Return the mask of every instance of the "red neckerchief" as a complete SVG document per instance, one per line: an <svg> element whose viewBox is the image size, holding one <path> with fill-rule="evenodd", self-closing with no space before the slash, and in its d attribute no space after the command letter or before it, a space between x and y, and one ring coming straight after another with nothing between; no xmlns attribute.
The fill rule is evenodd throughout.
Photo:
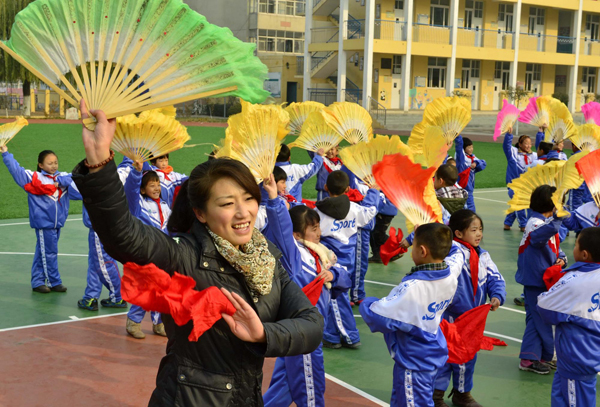
<svg viewBox="0 0 600 407"><path fill-rule="evenodd" d="M459 173L458 185L463 189L467 187L469 180L471 171L470 167Z"/></svg>
<svg viewBox="0 0 600 407"><path fill-rule="evenodd" d="M24 185L25 191L34 195L47 195L52 196L58 190L59 192L58 199L60 199L62 195L62 189L55 187L54 183L50 184L43 184L39 178L40 172L34 172L32 176L32 181ZM42 175L52 179L55 183L58 175L54 176L43 174Z"/></svg>
<svg viewBox="0 0 600 407"><path fill-rule="evenodd" d="M161 201L160 198L156 199L149 198L151 199L157 204L160 218L161 229L163 227L164 223L164 218L161 205Z"/></svg>
<svg viewBox="0 0 600 407"><path fill-rule="evenodd" d="M547 156L544 156L537 158L542 161L546 161L547 160Z"/></svg>
<svg viewBox="0 0 600 407"><path fill-rule="evenodd" d="M357 189L353 189L351 188L344 194L348 196L351 202L361 202L364 198L364 197Z"/></svg>
<svg viewBox="0 0 600 407"><path fill-rule="evenodd" d="M336 157L334 158L326 158L330 161L335 165L339 165L339 164L343 165L343 164L340 158ZM330 168L324 160L324 166L326 170L330 173L334 170Z"/></svg>
<svg viewBox="0 0 600 407"><path fill-rule="evenodd" d="M596 216L595 220L595 224L596 226L600 226L600 221L599 223L600 217L600 210Z"/></svg>
<svg viewBox="0 0 600 407"><path fill-rule="evenodd" d="M305 247L313 257L315 260L316 266L317 276L321 273L322 269L319 256L316 252L305 246Z"/></svg>
<svg viewBox="0 0 600 407"><path fill-rule="evenodd" d="M522 152L523 154L525 165L529 165L530 164L529 160L530 161L528 153L524 152Z"/></svg>
<svg viewBox="0 0 600 407"><path fill-rule="evenodd" d="M470 244L456 237L453 240L461 244L470 250L470 257L469 261L470 265L471 278L473 287L473 291L474 299L476 294L478 286L479 259L479 255L474 247Z"/></svg>
<svg viewBox="0 0 600 407"><path fill-rule="evenodd" d="M289 194L282 194L281 196L289 203L296 203L297 201L294 196L293 196Z"/></svg>
<svg viewBox="0 0 600 407"><path fill-rule="evenodd" d="M560 237L558 233L554 236L554 242L551 237L551 239L549 239L548 244L550 248L557 257L558 259L560 252Z"/></svg>
<svg viewBox="0 0 600 407"><path fill-rule="evenodd" d="M163 173L164 176L167 181L170 181L169 175L173 170L172 166L168 166L163 170L157 168L155 171L158 172Z"/></svg>

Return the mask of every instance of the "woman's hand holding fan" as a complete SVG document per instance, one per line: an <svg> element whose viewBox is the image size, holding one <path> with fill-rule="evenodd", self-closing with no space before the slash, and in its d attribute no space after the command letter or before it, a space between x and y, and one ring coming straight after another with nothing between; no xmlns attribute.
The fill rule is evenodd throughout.
<svg viewBox="0 0 600 407"><path fill-rule="evenodd" d="M85 101L81 98L80 107L81 115L84 120L92 116L95 116L97 122L94 130L89 130L84 124L82 136L84 147L88 164L92 166L96 165L108 159L110 155L110 147L115 133L116 125L116 119L107 119L103 111L88 111ZM100 170L100 168L91 168L90 172L95 172Z"/></svg>

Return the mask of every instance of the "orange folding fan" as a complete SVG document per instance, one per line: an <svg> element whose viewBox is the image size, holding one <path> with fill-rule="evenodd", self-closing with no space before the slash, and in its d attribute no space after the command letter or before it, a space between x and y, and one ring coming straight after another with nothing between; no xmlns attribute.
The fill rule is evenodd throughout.
<svg viewBox="0 0 600 407"><path fill-rule="evenodd" d="M581 159L576 163L576 167L579 173L584 179L592 195L597 206L600 207L600 150L596 150L590 153L585 157Z"/></svg>

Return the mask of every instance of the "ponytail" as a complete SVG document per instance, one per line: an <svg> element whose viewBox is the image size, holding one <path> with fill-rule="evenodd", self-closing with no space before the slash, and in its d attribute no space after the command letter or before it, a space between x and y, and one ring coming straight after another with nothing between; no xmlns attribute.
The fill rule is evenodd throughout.
<svg viewBox="0 0 600 407"><path fill-rule="evenodd" d="M195 214L190 204L188 193L189 178L182 185L173 203L171 214L168 221L167 228L170 234L187 233L191 230L193 223L196 218Z"/></svg>

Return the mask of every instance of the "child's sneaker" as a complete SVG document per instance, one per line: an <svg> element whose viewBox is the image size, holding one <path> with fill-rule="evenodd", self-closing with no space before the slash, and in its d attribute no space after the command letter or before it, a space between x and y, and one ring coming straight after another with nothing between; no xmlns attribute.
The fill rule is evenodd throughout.
<svg viewBox="0 0 600 407"><path fill-rule="evenodd" d="M360 341L355 343L349 344L345 342L342 342L341 346L347 348L354 350L355 350L361 347L361 343Z"/></svg>
<svg viewBox="0 0 600 407"><path fill-rule="evenodd" d="M92 311L98 311L98 301L96 298L92 298L88 300L82 299L78 300L78 304L77 302L78 307L84 309Z"/></svg>
<svg viewBox="0 0 600 407"><path fill-rule="evenodd" d="M447 407L447 405L444 401L444 399L445 391L435 389L433 395L433 397L434 407Z"/></svg>
<svg viewBox="0 0 600 407"><path fill-rule="evenodd" d="M514 303L519 306L523 306L525 305L525 301L523 297L515 297L514 299Z"/></svg>
<svg viewBox="0 0 600 407"><path fill-rule="evenodd" d="M555 360L547 361L547 362L543 360L541 362L549 367L550 369L555 370L557 369L557 365Z"/></svg>
<svg viewBox="0 0 600 407"><path fill-rule="evenodd" d="M158 335L160 336L167 337L166 331L165 331L163 322L158 324L154 324L153 327L153 332Z"/></svg>
<svg viewBox="0 0 600 407"><path fill-rule="evenodd" d="M453 389L448 397L452 396L452 405L459 407L482 407L472 396L469 392L462 393L455 389Z"/></svg>
<svg viewBox="0 0 600 407"><path fill-rule="evenodd" d="M539 361L533 360L526 360L522 359L519 365L519 369L525 371L530 371L535 373L544 375L550 373L550 367L543 363Z"/></svg>
<svg viewBox="0 0 600 407"><path fill-rule="evenodd" d="M127 317L126 326L126 330L128 334L132 336L136 339L144 339L146 335L142 332L140 323L136 323L130 319L128 318Z"/></svg>
<svg viewBox="0 0 600 407"><path fill-rule="evenodd" d="M322 340L323 347L331 349L339 349L343 346L339 343L334 343L324 340Z"/></svg>
<svg viewBox="0 0 600 407"><path fill-rule="evenodd" d="M128 304L127 302L122 299L118 302L114 302L109 298L106 299L102 299L100 302L103 307L114 308L126 308Z"/></svg>

